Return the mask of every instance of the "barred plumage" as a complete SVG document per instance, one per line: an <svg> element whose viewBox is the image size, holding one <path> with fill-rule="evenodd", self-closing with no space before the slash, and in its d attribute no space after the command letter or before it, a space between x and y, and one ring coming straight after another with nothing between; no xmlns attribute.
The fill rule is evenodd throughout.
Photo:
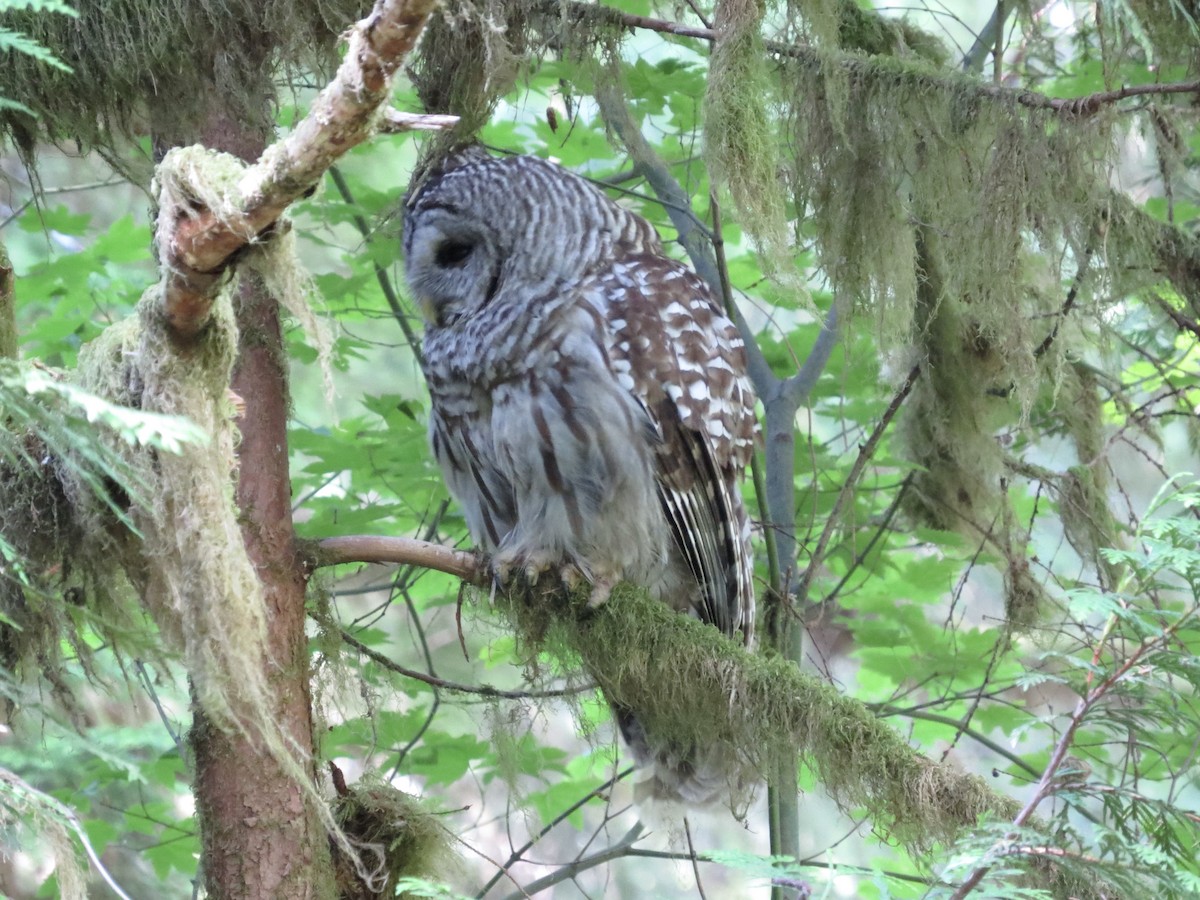
<svg viewBox="0 0 1200 900"><path fill-rule="evenodd" d="M701 279L665 255L654 227L571 173L532 156L495 159L474 150L447 164L412 192L405 211L404 246L409 286L428 320L423 362L432 400L429 439L452 492L462 505L473 537L504 568L573 565L592 582L597 599L620 579L642 585L662 600L749 642L754 620L749 524L738 486L757 436L753 393L746 376L742 340ZM631 711L616 709L618 721L640 762L654 762L657 792L695 802L709 801L724 788L723 776L700 749L671 750L646 737Z"/></svg>

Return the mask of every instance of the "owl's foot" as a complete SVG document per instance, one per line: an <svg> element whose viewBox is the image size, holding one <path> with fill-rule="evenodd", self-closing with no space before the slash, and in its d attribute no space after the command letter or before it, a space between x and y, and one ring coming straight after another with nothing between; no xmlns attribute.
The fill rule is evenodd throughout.
<svg viewBox="0 0 1200 900"><path fill-rule="evenodd" d="M560 580L565 589L570 593L574 593L577 588L582 584L587 582L588 578L578 565L572 563L568 563L563 565L559 573Z"/></svg>
<svg viewBox="0 0 1200 900"><path fill-rule="evenodd" d="M607 601L613 588L619 580L617 576L607 575L597 575L592 582L592 590L588 602L588 607L595 610Z"/></svg>
<svg viewBox="0 0 1200 900"><path fill-rule="evenodd" d="M491 567L494 589L503 592L518 590L526 593L540 582L545 573L558 567L560 561L557 556L548 551L518 552L502 550L492 557Z"/></svg>

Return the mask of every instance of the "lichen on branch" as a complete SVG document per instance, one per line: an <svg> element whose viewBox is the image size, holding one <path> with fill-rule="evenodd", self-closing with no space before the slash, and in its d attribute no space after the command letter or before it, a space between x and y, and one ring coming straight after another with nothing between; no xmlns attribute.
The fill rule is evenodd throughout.
<svg viewBox="0 0 1200 900"><path fill-rule="evenodd" d="M189 207L185 202L160 213L156 234L160 258L167 274L161 300L167 320L177 340L192 340L207 323L209 312L225 270L240 249L266 235L290 204L314 187L337 158L372 135L377 115L390 98L393 77L420 34L436 0L379 0L372 14L350 29L346 56L334 80L315 98L306 117L283 139L268 147L256 164L245 169L223 193L221 203L215 208L204 203Z"/></svg>

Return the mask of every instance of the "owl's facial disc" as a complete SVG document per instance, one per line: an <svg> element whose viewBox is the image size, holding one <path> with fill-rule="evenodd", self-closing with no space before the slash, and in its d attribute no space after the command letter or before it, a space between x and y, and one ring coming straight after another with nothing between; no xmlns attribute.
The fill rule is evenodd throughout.
<svg viewBox="0 0 1200 900"><path fill-rule="evenodd" d="M434 208L426 211L407 241L406 270L411 291L427 322L442 328L478 311L492 299L499 285L500 265L493 248L474 225L462 221L455 210Z"/></svg>

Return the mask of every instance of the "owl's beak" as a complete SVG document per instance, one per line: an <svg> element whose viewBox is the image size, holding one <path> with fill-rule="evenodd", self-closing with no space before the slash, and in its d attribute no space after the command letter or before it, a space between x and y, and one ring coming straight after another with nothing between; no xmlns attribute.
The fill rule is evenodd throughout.
<svg viewBox="0 0 1200 900"><path fill-rule="evenodd" d="M429 297L423 294L419 294L412 297L421 313L423 318L427 324L436 324L437 320L436 310L432 301Z"/></svg>

